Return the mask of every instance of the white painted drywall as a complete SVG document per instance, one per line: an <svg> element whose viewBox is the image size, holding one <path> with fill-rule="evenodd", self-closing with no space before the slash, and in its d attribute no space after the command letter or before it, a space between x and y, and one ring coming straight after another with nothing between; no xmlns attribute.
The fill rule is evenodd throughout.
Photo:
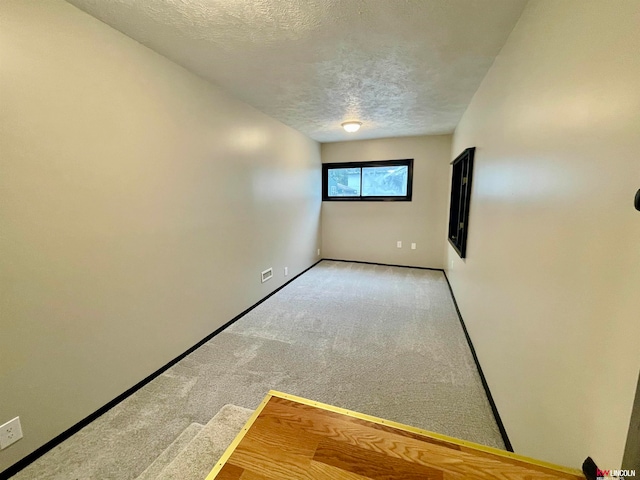
<svg viewBox="0 0 640 480"><path fill-rule="evenodd" d="M453 157L470 145L477 147L471 204L467 258L462 262L448 246L448 275L492 392L516 452L576 467L590 454L602 468L620 468L640 361L640 213L633 209L633 197L640 185L640 8L638 1L531 1L465 113L454 135Z"/></svg>
<svg viewBox="0 0 640 480"><path fill-rule="evenodd" d="M0 387L0 423L20 414L25 438L0 453L1 471L120 394L285 282L283 267L289 266L290 278L315 262L319 244L320 196L320 144L236 100L159 55L61 0L29 1L10 0L1 2L0 63L0 218L0 306L1 310ZM263 285L260 281L260 271L274 267L274 278Z"/></svg>
<svg viewBox="0 0 640 480"><path fill-rule="evenodd" d="M403 159L414 158L413 195L411 202L322 202L322 233L323 257L330 258L438 268L442 268L446 229L451 135L390 138L322 144L322 163ZM411 243L417 243L417 250L411 250ZM397 241L402 241L402 249L396 247Z"/></svg>

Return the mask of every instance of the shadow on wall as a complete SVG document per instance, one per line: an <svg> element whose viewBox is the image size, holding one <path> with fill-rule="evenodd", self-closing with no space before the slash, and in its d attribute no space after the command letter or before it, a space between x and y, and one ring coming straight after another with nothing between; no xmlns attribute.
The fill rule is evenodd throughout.
<svg viewBox="0 0 640 480"><path fill-rule="evenodd" d="M623 459L623 469L630 469L640 471L640 373L639 375L635 397L626 444L625 453Z"/></svg>

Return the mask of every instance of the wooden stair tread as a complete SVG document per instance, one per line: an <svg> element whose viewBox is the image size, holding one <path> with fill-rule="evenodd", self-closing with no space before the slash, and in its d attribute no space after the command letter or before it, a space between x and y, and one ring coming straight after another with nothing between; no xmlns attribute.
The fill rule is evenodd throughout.
<svg viewBox="0 0 640 480"><path fill-rule="evenodd" d="M412 428L280 393L271 392L206 480L401 480L456 480L460 479L539 480L563 479L584 480L584 476L578 471L555 466L512 454Z"/></svg>

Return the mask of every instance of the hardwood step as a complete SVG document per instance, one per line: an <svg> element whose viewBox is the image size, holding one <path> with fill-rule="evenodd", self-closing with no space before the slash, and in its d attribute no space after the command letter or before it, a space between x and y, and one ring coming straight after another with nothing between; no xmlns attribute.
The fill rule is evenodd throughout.
<svg viewBox="0 0 640 480"><path fill-rule="evenodd" d="M481 480L585 480L580 471L547 463L508 452L389 421L277 392L270 392L205 480L242 480L249 479L272 480L446 480L476 479Z"/></svg>

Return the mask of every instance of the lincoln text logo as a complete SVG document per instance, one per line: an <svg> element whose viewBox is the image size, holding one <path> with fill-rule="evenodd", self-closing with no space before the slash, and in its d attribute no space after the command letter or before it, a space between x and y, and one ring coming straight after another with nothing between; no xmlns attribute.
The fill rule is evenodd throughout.
<svg viewBox="0 0 640 480"><path fill-rule="evenodd" d="M624 479L632 477L635 477L635 470L605 470L597 469L596 472L597 478L602 480L609 479Z"/></svg>

